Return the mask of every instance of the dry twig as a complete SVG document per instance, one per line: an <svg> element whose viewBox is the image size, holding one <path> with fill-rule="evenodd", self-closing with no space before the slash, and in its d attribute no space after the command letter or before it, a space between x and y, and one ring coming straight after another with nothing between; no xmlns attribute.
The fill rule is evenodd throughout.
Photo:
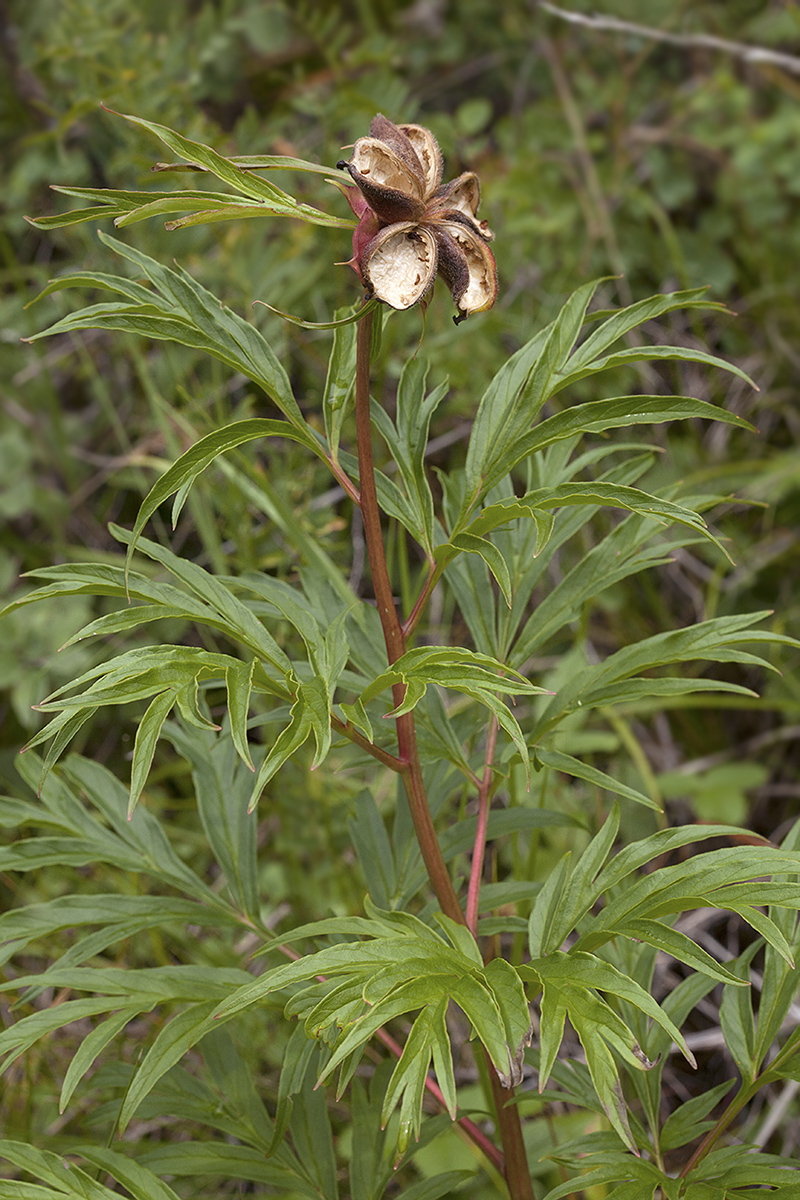
<svg viewBox="0 0 800 1200"><path fill-rule="evenodd" d="M544 0L538 0L538 7L554 16L571 23L598 30L627 34L689 48L699 48L719 51L753 64L768 64L780 67L793 74L800 75L800 57L764 47L750 45L704 33L684 34L647 26L606 15L594 16L562 9Z"/></svg>

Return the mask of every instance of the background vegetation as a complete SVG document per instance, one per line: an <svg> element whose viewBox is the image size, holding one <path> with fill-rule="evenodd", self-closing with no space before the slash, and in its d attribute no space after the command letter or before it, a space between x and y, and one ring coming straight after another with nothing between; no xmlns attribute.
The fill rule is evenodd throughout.
<svg viewBox="0 0 800 1200"><path fill-rule="evenodd" d="M454 398L436 412L431 467L459 460L473 409L499 363L556 313L567 294L587 278L609 275L601 301L610 304L703 284L732 314L671 314L651 329L655 339L708 349L740 365L760 385L758 394L737 378L681 365L665 378L673 391L718 402L757 425L757 435L705 423L658 433L664 452L646 487L681 479L721 498L709 516L716 533L731 538L732 570L712 549L681 549L672 563L617 585L587 611L584 635L601 656L632 639L713 616L774 608L776 630L800 635L798 551L800 472L796 386L800 329L796 265L800 256L800 69L722 45L723 40L800 53L800 8L777 0L603 0L602 6L571 0L572 14L602 13L679 35L676 43L568 21L534 2L352 0L334 5L271 0L126 4L120 0L7 0L0 8L3 170L0 315L0 596L12 595L25 571L57 561L117 559L108 521L130 526L144 492L182 449L223 420L271 413L254 387L190 350L95 332L29 345L19 342L73 304L63 292L24 308L54 274L108 266L92 225L42 232L22 218L74 206L47 184L149 188L160 147L143 131L98 106L147 117L232 154L278 153L334 164L377 112L430 127L439 139L450 176L467 167L479 171L502 284L496 309L455 330L447 304L431 306L424 334L425 352L451 377ZM585 731L585 747L666 804L669 821L726 819L778 840L797 813L800 706L796 652L787 649L773 659L781 674L748 678L761 700L724 697L618 714L610 726ZM173 549L222 574L263 568L291 580L297 553L274 516L290 514L298 533L363 570L361 533L336 495L319 498L317 469L301 451L281 450L280 468L262 448L241 457L268 497L260 509L219 470L194 491L171 543ZM301 224L244 223L165 231L152 222L118 234L163 261L172 258L242 312L257 298L317 322L358 297L355 276L331 262L349 258L348 235ZM265 808L259 889L296 922L358 906L365 884L348 856L355 797L347 785L323 793L303 759L290 769ZM40 721L30 705L110 651L108 646L59 647L103 605L76 596L6 618L0 643L0 773L5 791L19 792L15 756ZM70 1108L65 1126L55 1101L70 1052L46 1048L15 1077L0 1106L7 1135L72 1144L103 1119L102 1109ZM148 806L169 818L181 853L202 876L206 866L187 766L164 750L148 786ZM330 335L288 327L262 307L252 317L269 334L311 412L324 377ZM114 711L83 728L75 747L126 779L134 726ZM710 1002L693 1044L702 1049L700 1081L672 1073L675 1096L712 1087L725 1075L715 1010ZM56 867L23 883L3 877L3 906L54 898L67 888L66 871ZM765 1146L789 1155L800 1146L800 1116L789 1106L779 1128L764 1132ZM414 311L392 319L385 334L401 351L423 335L420 314ZM313 175L296 182L312 204L345 213L344 202ZM738 955L737 924L709 918L700 936ZM632 838L655 828L645 810L623 810L623 833ZM402 358L389 355L381 399L391 408ZM557 860L563 845L549 830L538 848L542 864ZM558 1110L554 1138L569 1134L571 1115ZM587 800L566 789L558 802L575 810ZM763 1130L765 1113L752 1112L751 1131ZM641 383L631 369L623 391Z"/></svg>

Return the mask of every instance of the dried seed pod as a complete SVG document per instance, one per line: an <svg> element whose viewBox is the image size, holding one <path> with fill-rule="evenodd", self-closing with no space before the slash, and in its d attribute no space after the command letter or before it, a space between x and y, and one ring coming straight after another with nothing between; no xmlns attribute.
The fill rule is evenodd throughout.
<svg viewBox="0 0 800 1200"><path fill-rule="evenodd" d="M406 309L426 299L438 270L447 284L458 309L457 322L494 304L497 292L496 265L488 244L493 236L486 223L476 219L481 194L478 178L473 172L466 172L442 188L442 156L432 132L416 124L395 125L380 113L371 122L369 136L356 141L351 158L337 165L348 171L358 190L354 197L348 191L348 201L360 222L354 234L352 266L373 296L397 309Z"/></svg>

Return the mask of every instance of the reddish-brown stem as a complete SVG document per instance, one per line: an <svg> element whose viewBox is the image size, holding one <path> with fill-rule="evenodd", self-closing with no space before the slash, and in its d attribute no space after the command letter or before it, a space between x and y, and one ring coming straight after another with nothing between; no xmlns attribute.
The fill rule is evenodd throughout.
<svg viewBox="0 0 800 1200"><path fill-rule="evenodd" d="M326 455L326 460L332 473L346 494L350 496L354 503L360 506L360 496L358 490L342 468L332 457Z"/></svg>
<svg viewBox="0 0 800 1200"><path fill-rule="evenodd" d="M370 351L373 313L369 312L359 323L357 341L356 398L356 416L361 504L364 532L377 606L382 625L389 663L395 663L405 652L405 641L388 574L374 473L370 416ZM417 748L414 715L410 712L396 718L399 758L405 765L402 773L418 842L430 881L443 912L454 920L463 923L464 918L443 858L430 814ZM401 705L405 692L405 685L397 684L392 688L395 707Z"/></svg>
<svg viewBox="0 0 800 1200"><path fill-rule="evenodd" d="M412 635L424 611L434 587L441 576L441 569L435 565L431 565L428 576L409 616L402 626L404 637L408 638Z"/></svg>
<svg viewBox="0 0 800 1200"><path fill-rule="evenodd" d="M499 725L496 717L492 716L487 737L483 776L480 786L478 796L479 805L476 832L472 857L466 909L466 924L473 936L477 936L479 900L485 852L493 764Z"/></svg>
<svg viewBox="0 0 800 1200"><path fill-rule="evenodd" d="M405 769L406 764L398 758L372 743L350 723L341 721L335 714L331 714L331 724L333 728L391 770L401 774Z"/></svg>
<svg viewBox="0 0 800 1200"><path fill-rule="evenodd" d="M375 597L382 626L390 665L403 655L405 648L404 639L388 574L374 474L370 412L370 352L373 318L373 312L369 311L359 322L357 340L356 386L356 420L359 468L359 483L362 517ZM395 695L395 701L398 705L403 697Z"/></svg>
<svg viewBox="0 0 800 1200"><path fill-rule="evenodd" d="M513 1098L514 1092L503 1088L488 1053L484 1048L497 1118L497 1123L504 1154L504 1172L512 1200L534 1200L534 1196L517 1105L504 1106Z"/></svg>
<svg viewBox="0 0 800 1200"><path fill-rule="evenodd" d="M356 420L359 466L359 484L364 532L377 606L382 625L389 663L395 663L405 652L405 635L395 603L388 574L374 474L370 412L370 352L372 333L372 311L359 322L357 340L356 391ZM406 764L402 773L418 843L432 888L444 913L461 924L465 920L444 861L431 817L417 747L413 711L396 718L399 758ZM504 1089L490 1060L489 1073L503 1150L503 1168L512 1200L534 1200L517 1106L504 1107L514 1094ZM417 621L431 590L434 577L431 576L415 609ZM393 686L394 707L401 705L405 692L403 684Z"/></svg>

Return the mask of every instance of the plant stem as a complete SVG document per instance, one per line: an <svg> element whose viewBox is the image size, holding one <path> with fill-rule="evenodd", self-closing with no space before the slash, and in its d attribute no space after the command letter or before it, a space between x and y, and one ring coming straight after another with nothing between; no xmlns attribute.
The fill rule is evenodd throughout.
<svg viewBox="0 0 800 1200"><path fill-rule="evenodd" d="M800 1030L790 1036L776 1055L754 1080L748 1083L743 1080L739 1090L730 1102L712 1130L709 1131L679 1174L679 1178L685 1178L711 1150L718 1139L738 1114L766 1083L775 1078L774 1072L778 1071L797 1051L800 1040Z"/></svg>
<svg viewBox="0 0 800 1200"><path fill-rule="evenodd" d="M740 1111L749 1101L758 1090L758 1083L742 1086L736 1096L732 1099L712 1130L710 1130L679 1173L678 1178L685 1178L711 1150L718 1139Z"/></svg>
<svg viewBox="0 0 800 1200"><path fill-rule="evenodd" d="M389 664L396 662L405 653L405 635L395 603L388 572L374 474L370 412L370 353L373 315L370 310L359 322L357 340L356 381L356 421L359 468L359 485L364 532L377 606L382 625ZM413 711L396 717L399 759L405 764L402 773L416 835L431 885L444 914L464 925L465 920L439 845L430 812L417 746ZM489 1074L503 1152L503 1166L511 1200L534 1200L517 1106L504 1107L514 1091L504 1089L487 1053ZM395 708L401 704L405 694L405 685L397 684L392 688ZM487 769L480 789L485 791L487 809L490 773ZM430 594L432 579L422 593L426 597ZM418 605L416 613L418 619L424 605Z"/></svg>
<svg viewBox="0 0 800 1200"><path fill-rule="evenodd" d="M484 1048L497 1118L497 1124L504 1155L504 1169L511 1200L534 1200L534 1196L523 1138L518 1108L515 1104L505 1108L508 1101L514 1098L514 1089L504 1089L488 1054Z"/></svg>
<svg viewBox="0 0 800 1200"><path fill-rule="evenodd" d="M374 473L370 416L370 351L373 313L369 312L359 323L357 341L356 396L356 416L359 468L359 484L363 525L375 595L390 666L405 653L405 641L388 574ZM399 758L404 765L402 773L417 838L429 878L443 913L463 924L464 918L439 846L429 809L417 747L414 716L410 711L396 718ZM395 684L392 690L395 707L401 705L405 692L404 684Z"/></svg>
<svg viewBox="0 0 800 1200"><path fill-rule="evenodd" d="M401 773L405 770L406 764L395 756L385 751L372 743L349 722L342 721L332 713L331 718L332 728L347 738L381 763L393 771Z"/></svg>
<svg viewBox="0 0 800 1200"><path fill-rule="evenodd" d="M411 636L423 614L432 593L443 572L443 568L436 564L430 564L428 576L413 608L411 613L402 626L403 633L406 638Z"/></svg>
<svg viewBox="0 0 800 1200"><path fill-rule="evenodd" d="M356 387L356 418L359 470L359 485L363 525L376 601L385 639L389 664L393 664L405 652L405 642L388 574L374 474L370 412L370 352L373 318L373 312L369 311L359 322L357 340ZM401 703L403 690L402 685L395 685L395 704Z"/></svg>

